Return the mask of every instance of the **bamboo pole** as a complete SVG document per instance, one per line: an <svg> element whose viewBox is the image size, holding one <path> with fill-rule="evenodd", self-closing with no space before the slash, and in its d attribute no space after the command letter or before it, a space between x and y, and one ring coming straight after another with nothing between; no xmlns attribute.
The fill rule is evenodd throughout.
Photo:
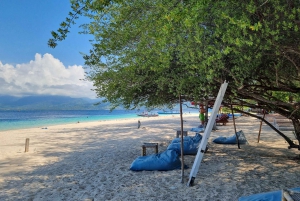
<svg viewBox="0 0 300 201"><path fill-rule="evenodd" d="M29 138L26 138L25 143L25 152L29 152Z"/></svg>
<svg viewBox="0 0 300 201"><path fill-rule="evenodd" d="M260 123L260 126L258 136L257 142L259 143L261 131L263 120L265 117L265 108L263 111L263 117Z"/></svg>
<svg viewBox="0 0 300 201"><path fill-rule="evenodd" d="M205 100L205 112L206 110L205 115L205 125L202 125L205 127L205 129L208 121L208 100Z"/></svg>
<svg viewBox="0 0 300 201"><path fill-rule="evenodd" d="M182 107L182 102L181 95L179 96L180 108L180 112L181 128L181 183L184 183L184 160L183 145L184 147L183 140L183 122Z"/></svg>

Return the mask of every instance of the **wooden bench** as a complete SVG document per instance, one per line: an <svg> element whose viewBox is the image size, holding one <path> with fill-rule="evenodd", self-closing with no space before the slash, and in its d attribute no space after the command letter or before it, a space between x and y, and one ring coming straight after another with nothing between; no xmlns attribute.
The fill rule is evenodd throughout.
<svg viewBox="0 0 300 201"><path fill-rule="evenodd" d="M177 131L176 134L176 138L180 138L178 137L181 136L181 131ZM187 131L183 131L183 136L187 136L188 134L188 132Z"/></svg>
<svg viewBox="0 0 300 201"><path fill-rule="evenodd" d="M294 127L292 121L290 119L284 118L286 119L281 118L281 119L274 118L273 121L273 126L279 130L284 131L294 131Z"/></svg>
<svg viewBox="0 0 300 201"><path fill-rule="evenodd" d="M158 151L158 143L144 143L142 146L142 156L146 156L146 149L149 148L155 148L155 152L157 155Z"/></svg>

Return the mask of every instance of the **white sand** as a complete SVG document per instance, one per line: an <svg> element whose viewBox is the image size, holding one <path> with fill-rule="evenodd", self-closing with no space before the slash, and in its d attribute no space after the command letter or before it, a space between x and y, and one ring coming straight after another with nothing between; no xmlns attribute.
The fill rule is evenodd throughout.
<svg viewBox="0 0 300 201"><path fill-rule="evenodd" d="M257 143L257 136L260 122L252 117L243 117L237 118L237 130L243 130L250 144L241 146L239 150L236 145L219 145L211 142L217 136L231 136L234 132L232 120L225 126L218 126L219 130L211 133L209 151L205 155L193 187L187 187L186 185L195 156L185 156L185 162L189 167L185 172L185 183L181 184L181 170L165 171L147 171L135 172L128 170L131 164L141 153L141 146L143 142L159 142L159 151L165 151L169 143L175 136L176 130L180 130L180 120L179 115L165 117L140 118L114 121L108 121L51 126L46 129L37 128L0 132L0 200L95 200L165 200L208 200L212 201L235 200L242 196L300 186L300 160L293 160L300 152L295 149L287 149L288 145L282 138L267 126L263 124L260 143ZM184 114L184 131L199 125L198 115ZM24 153L25 138L30 138L29 152ZM137 129L137 120L142 122L141 128ZM291 132L285 132L293 139L295 138ZM195 135L192 131L188 135Z"/></svg>

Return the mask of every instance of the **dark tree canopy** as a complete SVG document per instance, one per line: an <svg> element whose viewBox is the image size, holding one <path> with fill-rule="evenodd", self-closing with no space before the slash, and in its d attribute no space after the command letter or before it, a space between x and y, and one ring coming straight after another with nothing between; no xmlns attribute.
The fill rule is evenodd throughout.
<svg viewBox="0 0 300 201"><path fill-rule="evenodd" d="M55 47L57 41L64 40L68 32L68 28L79 15L89 16L91 23L83 25L84 32L94 35L93 47L88 55L85 55L86 65L90 67L87 78L94 82L98 96L106 98L114 107L123 104L127 109L141 106L154 107L176 103L179 95L185 95L186 99L198 101L216 95L220 86L226 79L229 83L224 99L223 104L228 106L232 103L245 105L253 108L258 107L279 113L293 121L296 133L300 141L300 35L300 2L293 0L284 1L280 0L267 1L263 0L239 0L220 1L210 0L203 1L195 0L186 1L172 0L155 0L151 1L135 0L122 1L96 0L73 0L70 16L57 32L53 32L53 37L48 43L51 47Z"/></svg>

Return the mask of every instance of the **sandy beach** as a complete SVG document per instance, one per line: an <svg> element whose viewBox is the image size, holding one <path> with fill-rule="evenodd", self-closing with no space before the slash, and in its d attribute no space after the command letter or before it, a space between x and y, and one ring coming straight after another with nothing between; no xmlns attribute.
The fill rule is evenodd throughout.
<svg viewBox="0 0 300 201"><path fill-rule="evenodd" d="M300 187L300 160L294 160L300 153L298 149L288 149L288 144L281 137L265 124L263 124L259 144L257 139L260 121L254 118L243 116L236 119L237 132L242 129L249 143L238 149L236 145L223 145L212 143L213 139L219 136L232 136L234 132L232 120L225 126L218 126L218 130L212 132L209 142L209 149L204 157L193 187L186 186L195 156L185 156L185 164L190 167L185 170L185 183L181 183L181 170L163 171L144 171L136 172L129 170L131 164L137 157L141 156L141 145L145 142L157 142L159 146L159 152L166 150L171 140L175 138L176 130L180 130L180 115L170 115L157 117L69 124L65 125L50 126L46 129L36 128L0 132L0 200L26 201L65 200L92 200L96 201L115 200L158 200L171 201L184 200L188 201L197 200L223 201L236 200L242 196L289 188ZM184 130L188 130L199 125L199 119L197 114L184 114ZM25 152L25 138L29 138L29 152ZM291 131L284 131L294 142L295 138ZM138 120L142 121L141 126L138 130ZM187 135L194 136L194 132L189 131ZM146 151L150 154L154 151L150 149Z"/></svg>

